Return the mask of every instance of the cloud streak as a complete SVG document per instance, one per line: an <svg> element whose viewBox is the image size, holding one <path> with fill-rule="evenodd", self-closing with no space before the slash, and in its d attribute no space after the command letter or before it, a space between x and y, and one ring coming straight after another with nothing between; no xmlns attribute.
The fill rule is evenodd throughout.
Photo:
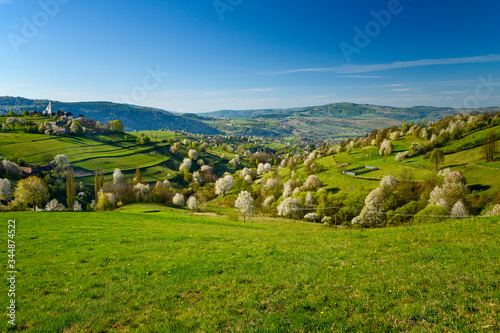
<svg viewBox="0 0 500 333"><path fill-rule="evenodd" d="M455 65L462 64L492 63L496 62L500 62L500 54L490 54L481 56L457 58L429 59L425 59L413 61L401 61L384 64L358 65L345 65L337 67L317 68L313 68L295 69L262 74L265 75L281 75L308 72L330 72L342 74L354 74L376 72L397 69L411 68L433 66Z"/></svg>

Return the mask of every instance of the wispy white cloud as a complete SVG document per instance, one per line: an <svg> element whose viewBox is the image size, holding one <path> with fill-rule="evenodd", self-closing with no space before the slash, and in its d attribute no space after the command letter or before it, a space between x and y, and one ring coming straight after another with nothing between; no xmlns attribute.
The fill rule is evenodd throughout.
<svg viewBox="0 0 500 333"><path fill-rule="evenodd" d="M467 64L500 62L500 54L493 54L489 55L481 56L458 58L430 59L426 59L413 61L402 61L385 64L359 65L345 65L337 68L338 73L362 73L378 71L382 71L394 69L409 68L430 66L445 65Z"/></svg>
<svg viewBox="0 0 500 333"><path fill-rule="evenodd" d="M0 0L0 4L13 4L13 1L11 0Z"/></svg>
<svg viewBox="0 0 500 333"><path fill-rule="evenodd" d="M433 59L425 59L413 61L401 61L384 64L358 65L345 65L337 67L317 68L309 68L286 70L261 74L264 75L280 75L307 72L332 72L342 74L350 74L365 73L390 70L395 69L410 68L432 66L465 64L488 63L500 62L500 54L492 54L488 55L471 57L455 58Z"/></svg>
<svg viewBox="0 0 500 333"><path fill-rule="evenodd" d="M202 95L225 95L237 93L253 93L266 92L274 90L273 88L253 88L255 89L251 89L231 90L225 90L206 92L202 93Z"/></svg>
<svg viewBox="0 0 500 333"><path fill-rule="evenodd" d="M388 78L390 77L386 76L380 76L362 75L342 75L339 77L346 78L360 78L364 79L366 78L371 79Z"/></svg>

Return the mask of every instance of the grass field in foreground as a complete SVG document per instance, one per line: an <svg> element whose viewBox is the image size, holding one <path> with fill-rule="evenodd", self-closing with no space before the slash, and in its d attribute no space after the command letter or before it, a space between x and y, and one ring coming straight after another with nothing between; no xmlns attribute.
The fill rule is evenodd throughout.
<svg viewBox="0 0 500 333"><path fill-rule="evenodd" d="M477 331L487 327L491 330L499 329L500 315L500 242L499 219L475 219L405 227L367 230L333 229L320 225L295 222L233 222L221 217L210 218L163 211L156 205L134 205L128 210L113 212L78 213L16 212L1 215L4 232L1 249L4 272L7 261L7 220L13 218L17 220L16 253L17 276L16 285L18 330L29 332L59 332L154 331L159 332L228 331L335 332L414 331ZM6 313L8 283L4 278L0 301ZM8 330L7 317L1 316L0 331Z"/></svg>

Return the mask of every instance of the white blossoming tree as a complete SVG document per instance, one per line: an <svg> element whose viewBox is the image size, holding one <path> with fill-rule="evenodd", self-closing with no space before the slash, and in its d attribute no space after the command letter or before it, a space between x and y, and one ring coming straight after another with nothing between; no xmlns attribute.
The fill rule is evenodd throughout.
<svg viewBox="0 0 500 333"><path fill-rule="evenodd" d="M215 193L220 196L221 195L223 196L230 191L234 184L234 178L230 175L226 175L225 177L221 178L218 179L215 183Z"/></svg>
<svg viewBox="0 0 500 333"><path fill-rule="evenodd" d="M365 199L365 204L361 211L359 215L352 220L352 224L358 224L364 227L383 226L384 217L383 204L387 198L388 192L386 188L382 187L379 187L374 190L368 194L368 195Z"/></svg>
<svg viewBox="0 0 500 333"><path fill-rule="evenodd" d="M500 204L497 204L490 210L485 213L485 216L500 216Z"/></svg>
<svg viewBox="0 0 500 333"><path fill-rule="evenodd" d="M396 185L398 181L396 177L392 175L388 175L388 176L383 177L379 185L388 189L393 189L395 185Z"/></svg>
<svg viewBox="0 0 500 333"><path fill-rule="evenodd" d="M429 199L429 205L438 205L443 207L449 211L459 200L463 202L467 193L467 189L465 185L465 179L462 174L458 171L454 171L447 174L444 180L443 185L437 186L431 191Z"/></svg>
<svg viewBox="0 0 500 333"><path fill-rule="evenodd" d="M295 217L299 216L301 208L301 206L298 200L294 198L289 197L287 198L286 198L279 204L277 208L279 217L280 216L284 216Z"/></svg>
<svg viewBox="0 0 500 333"><path fill-rule="evenodd" d="M198 152L196 150L192 149L190 149L188 153L189 158L192 160L197 160L198 158Z"/></svg>
<svg viewBox="0 0 500 333"><path fill-rule="evenodd" d="M190 210L195 211L199 210L198 209L198 203L196 197L192 196L191 195L187 201L187 206Z"/></svg>
<svg viewBox="0 0 500 333"><path fill-rule="evenodd" d="M304 216L304 219L308 221L317 223L321 221L321 217L318 214L314 213L309 213Z"/></svg>
<svg viewBox="0 0 500 333"><path fill-rule="evenodd" d="M198 184L203 185L204 181L202 176L200 172L199 171L195 171L193 174L193 182L197 182Z"/></svg>
<svg viewBox="0 0 500 333"><path fill-rule="evenodd" d="M135 185L134 186L134 192L137 199L137 200L142 201L146 201L150 193L150 188L148 185L140 183L139 183Z"/></svg>
<svg viewBox="0 0 500 333"><path fill-rule="evenodd" d="M392 154L393 150L393 146L390 140L385 139L382 143L379 150L379 155L388 156Z"/></svg>
<svg viewBox="0 0 500 333"><path fill-rule="evenodd" d="M0 179L0 201L6 201L4 202L11 200L13 197L13 191L10 180L6 179Z"/></svg>
<svg viewBox="0 0 500 333"><path fill-rule="evenodd" d="M17 164L7 160L2 160L2 166L6 174L14 177L18 177L22 174L22 170L20 168Z"/></svg>
<svg viewBox="0 0 500 333"><path fill-rule="evenodd" d="M66 155L64 154L59 154L55 156L54 161L55 164L57 168L63 170L69 168L70 163Z"/></svg>
<svg viewBox="0 0 500 333"><path fill-rule="evenodd" d="M245 182L249 184L252 184L253 183L253 179L252 179L251 175L246 175L244 179Z"/></svg>
<svg viewBox="0 0 500 333"><path fill-rule="evenodd" d="M244 178L248 175L251 176L251 170L249 168L245 167L244 169L240 171L239 176L242 179L246 179Z"/></svg>
<svg viewBox="0 0 500 333"><path fill-rule="evenodd" d="M176 193L173 199L173 204L180 207L184 207L185 205L185 200L183 195L179 193Z"/></svg>
<svg viewBox="0 0 500 333"><path fill-rule="evenodd" d="M80 203L78 202L80 201L75 200L73 207L73 210L76 211L82 211L82 207Z"/></svg>
<svg viewBox="0 0 500 333"><path fill-rule="evenodd" d="M116 184L122 184L125 182L125 178L122 172L119 168L116 168L113 173L113 183Z"/></svg>
<svg viewBox="0 0 500 333"><path fill-rule="evenodd" d="M454 219L459 219L466 218L468 215L467 209L466 208L462 201L463 200L458 200L452 208L451 210L451 214Z"/></svg>
<svg viewBox="0 0 500 333"><path fill-rule="evenodd" d="M306 180L303 185L302 188L302 190L307 191L314 191L318 190L321 186L321 182L318 177L314 175L310 175Z"/></svg>
<svg viewBox="0 0 500 333"><path fill-rule="evenodd" d="M54 199L52 200L46 204L45 209L45 211L65 211L66 209L64 205L60 203L57 199Z"/></svg>
<svg viewBox="0 0 500 333"><path fill-rule="evenodd" d="M264 173L264 165L263 163L259 163L257 169L257 174L260 175Z"/></svg>
<svg viewBox="0 0 500 333"><path fill-rule="evenodd" d="M179 170L180 172L184 172L184 170L188 172L191 169L192 165L192 160L188 158L184 158L186 159L183 159L183 163L180 165Z"/></svg>
<svg viewBox="0 0 500 333"><path fill-rule="evenodd" d="M244 223L246 220L247 215L249 217L254 215L255 213L255 207L254 200L252 196L249 192L245 191L242 191L238 196L235 202L235 210L240 212L243 214L244 218Z"/></svg>

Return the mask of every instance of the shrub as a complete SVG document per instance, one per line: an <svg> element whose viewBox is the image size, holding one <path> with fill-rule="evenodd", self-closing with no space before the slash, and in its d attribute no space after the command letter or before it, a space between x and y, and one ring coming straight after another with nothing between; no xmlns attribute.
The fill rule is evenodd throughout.
<svg viewBox="0 0 500 333"><path fill-rule="evenodd" d="M447 220L449 217L449 211L445 208L441 206L435 205L429 205L424 209L419 212L415 215L415 223L435 222L439 222Z"/></svg>
<svg viewBox="0 0 500 333"><path fill-rule="evenodd" d="M304 216L304 219L308 221L317 223L321 221L321 219L319 215L315 213L309 213Z"/></svg>
<svg viewBox="0 0 500 333"><path fill-rule="evenodd" d="M332 225L333 223L333 219L329 216L324 216L321 221L323 224L328 225Z"/></svg>

